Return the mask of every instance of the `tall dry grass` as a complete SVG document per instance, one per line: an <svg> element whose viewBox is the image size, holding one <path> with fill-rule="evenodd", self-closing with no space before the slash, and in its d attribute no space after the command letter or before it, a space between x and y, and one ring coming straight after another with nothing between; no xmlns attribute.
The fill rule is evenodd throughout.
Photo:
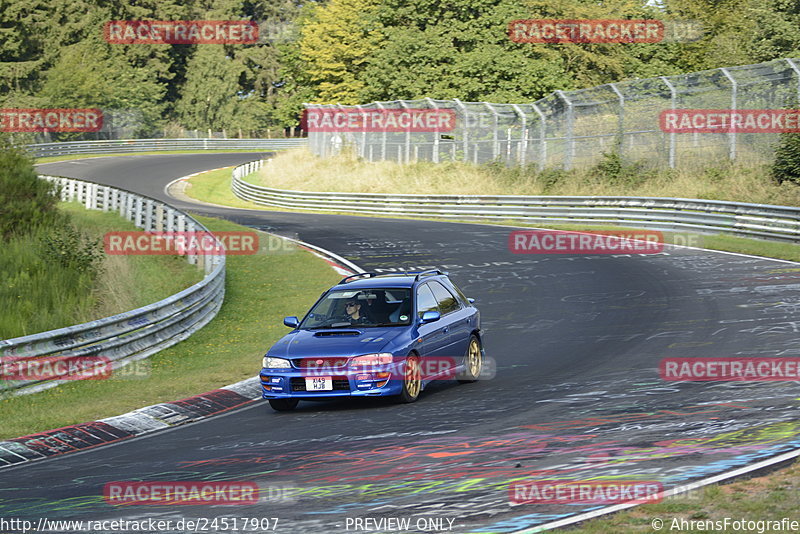
<svg viewBox="0 0 800 534"><path fill-rule="evenodd" d="M403 165L392 162L367 163L348 153L325 159L314 156L306 148L282 152L270 161L260 172L247 180L267 187L309 191L360 192L371 193L570 195L651 196L699 198L800 206L800 187L789 183L779 184L769 178L768 165L762 162L752 161L732 163L710 159L705 166L696 165L691 168L656 170L635 162L623 162L620 169L607 160L590 168L568 171L549 169L540 172L533 166L507 168L501 165L489 164L477 166L455 162L438 163L422 162Z"/></svg>

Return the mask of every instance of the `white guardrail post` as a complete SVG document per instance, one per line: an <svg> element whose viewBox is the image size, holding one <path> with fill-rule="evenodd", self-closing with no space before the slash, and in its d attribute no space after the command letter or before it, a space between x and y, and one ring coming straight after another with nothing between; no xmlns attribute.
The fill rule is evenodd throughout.
<svg viewBox="0 0 800 534"><path fill-rule="evenodd" d="M185 339L209 322L217 313L224 299L225 257L223 252L205 257L205 276L200 282L163 300L128 312L78 325L26 336L0 341L0 362L87 356L101 357L110 361L114 370L133 361L143 359ZM128 219L150 231L163 226L163 213L167 216L166 231L173 231L177 217L179 231L187 226L202 231L209 230L186 214L157 200L114 188L70 178L44 175L40 178L60 184L62 201L79 200L89 209L115 210ZM0 391L16 394L31 393L59 385L64 380L9 380L4 382ZM189 263L196 263L197 256L188 255Z"/></svg>
<svg viewBox="0 0 800 534"><path fill-rule="evenodd" d="M256 185L245 181L244 165L233 170L231 188L236 197L261 205L282 207L291 209L337 211L352 213L454 218L471 220L512 219L539 223L606 224L676 231L727 234L771 240L800 243L800 208L782 206L695 199L652 197L482 195L441 195L311 192L275 189Z"/></svg>

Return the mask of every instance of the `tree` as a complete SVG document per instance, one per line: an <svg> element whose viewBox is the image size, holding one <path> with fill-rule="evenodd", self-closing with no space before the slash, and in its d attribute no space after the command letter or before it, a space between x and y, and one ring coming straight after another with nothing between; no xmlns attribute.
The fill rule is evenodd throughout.
<svg viewBox="0 0 800 534"><path fill-rule="evenodd" d="M223 47L212 45L198 45L197 51L188 64L186 84L182 88L182 97L176 107L179 119L188 128L220 130L255 130L260 128L264 120L265 111L264 106L253 94L242 94L240 87L240 79L244 72L244 66L227 55Z"/></svg>
<svg viewBox="0 0 800 534"><path fill-rule="evenodd" d="M124 112L139 117L138 134L149 133L160 125L164 107L163 98L166 91L165 86L149 76L147 70L131 66L120 50L95 38L65 48L55 65L47 72L45 81L39 95L52 107L79 108L101 108L106 112Z"/></svg>
<svg viewBox="0 0 800 534"><path fill-rule="evenodd" d="M315 86L319 102L326 103L357 104L363 101L366 85L361 75L365 68L367 60L378 46L381 36L371 25L369 16L378 7L378 0L331 0L326 4L317 4L308 17L301 21L299 44L299 58L305 63L309 79Z"/></svg>
<svg viewBox="0 0 800 534"><path fill-rule="evenodd" d="M0 207L0 239L7 239L17 234L32 231L35 227L49 224L58 219L59 215L56 209L58 198L54 193L56 189L53 183L39 179L30 157L12 144L7 137L0 135Z"/></svg>

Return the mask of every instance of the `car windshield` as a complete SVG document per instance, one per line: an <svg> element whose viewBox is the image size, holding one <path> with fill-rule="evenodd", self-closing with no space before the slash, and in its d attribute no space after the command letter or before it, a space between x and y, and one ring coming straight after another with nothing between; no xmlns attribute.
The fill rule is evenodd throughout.
<svg viewBox="0 0 800 534"><path fill-rule="evenodd" d="M370 289L339 289L330 291L312 308L303 320L299 328L304 329L362 327L395 326L410 325L413 310L410 290L405 288L372 288Z"/></svg>

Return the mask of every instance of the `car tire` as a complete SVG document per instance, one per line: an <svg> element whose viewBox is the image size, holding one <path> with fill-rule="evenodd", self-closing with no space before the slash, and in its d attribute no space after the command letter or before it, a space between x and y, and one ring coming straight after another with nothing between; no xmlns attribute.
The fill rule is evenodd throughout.
<svg viewBox="0 0 800 534"><path fill-rule="evenodd" d="M483 351L480 341L476 335L472 334L469 341L467 351L464 357L464 362L465 370L457 376L457 380L461 383L470 383L478 380L483 369Z"/></svg>
<svg viewBox="0 0 800 534"><path fill-rule="evenodd" d="M270 406L276 411L291 411L295 409L299 403L299 399L270 399L269 402Z"/></svg>
<svg viewBox="0 0 800 534"><path fill-rule="evenodd" d="M414 403L418 398L422 387L420 361L420 357L415 354L411 354L406 358L404 366L403 383L402 389L398 400L403 403Z"/></svg>

